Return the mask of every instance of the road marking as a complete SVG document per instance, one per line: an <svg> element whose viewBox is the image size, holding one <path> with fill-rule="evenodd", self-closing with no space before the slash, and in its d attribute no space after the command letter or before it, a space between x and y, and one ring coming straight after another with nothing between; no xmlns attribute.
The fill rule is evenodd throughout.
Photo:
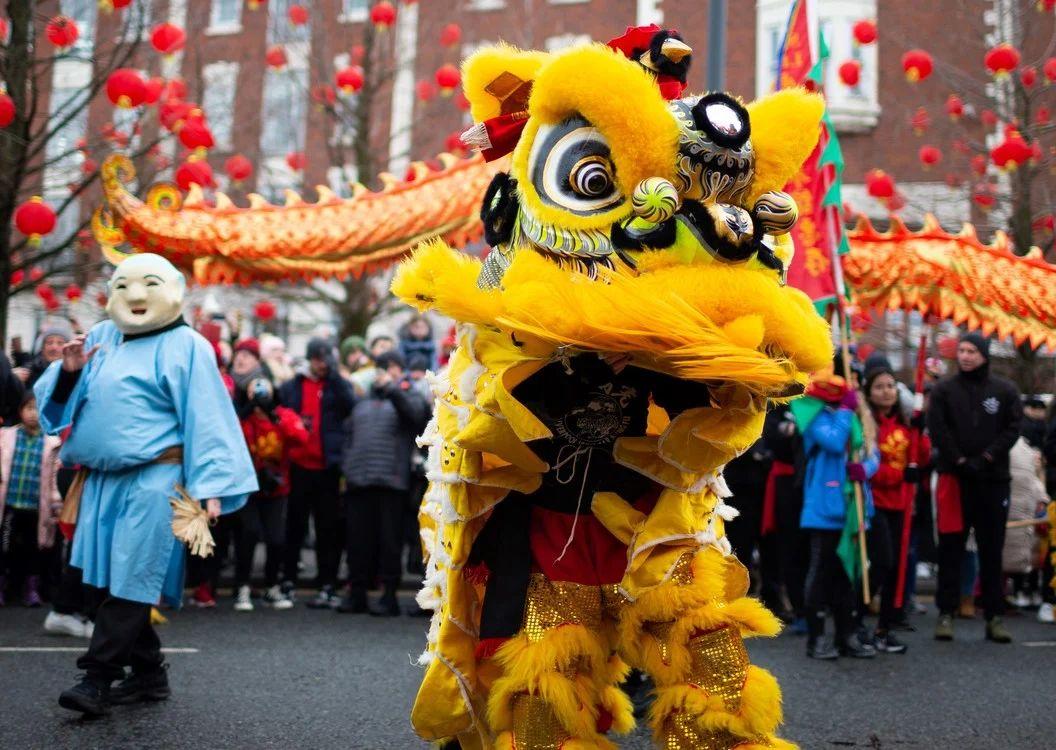
<svg viewBox="0 0 1056 750"><path fill-rule="evenodd" d="M84 653L87 648L87 644L83 647L0 647L0 653ZM199 653L199 649L195 648L178 648L162 648L161 653L178 654L188 654Z"/></svg>
<svg viewBox="0 0 1056 750"><path fill-rule="evenodd" d="M1056 641L1031 641L1029 642L1023 642L1022 646L1023 645L1027 647L1056 647Z"/></svg>

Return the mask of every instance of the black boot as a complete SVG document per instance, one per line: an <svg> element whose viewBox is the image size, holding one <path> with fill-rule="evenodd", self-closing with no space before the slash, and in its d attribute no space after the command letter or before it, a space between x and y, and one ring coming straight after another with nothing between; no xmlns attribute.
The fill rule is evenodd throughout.
<svg viewBox="0 0 1056 750"><path fill-rule="evenodd" d="M59 705L69 710L79 712L86 716L97 717L106 715L109 711L110 685L109 681L91 677L85 675L79 683L71 688L64 691L59 698Z"/></svg>
<svg viewBox="0 0 1056 750"><path fill-rule="evenodd" d="M342 600L341 604L337 607L337 612L344 613L360 614L368 612L367 599L366 592L361 589L350 589L348 593Z"/></svg>
<svg viewBox="0 0 1056 750"><path fill-rule="evenodd" d="M839 658L839 653L830 639L822 635L812 638L808 638L807 645L807 656L814 659L823 660L834 660Z"/></svg>
<svg viewBox="0 0 1056 750"><path fill-rule="evenodd" d="M377 602L369 605L369 614L373 616L394 617L399 616L401 612L396 595L396 584L385 584L383 593Z"/></svg>
<svg viewBox="0 0 1056 750"><path fill-rule="evenodd" d="M839 654L842 656L849 656L855 658L872 658L876 656L877 651L871 644L863 643L856 632L852 633L839 640Z"/></svg>
<svg viewBox="0 0 1056 750"><path fill-rule="evenodd" d="M171 694L167 676L168 664L161 664L156 670L143 674L135 672L112 688L110 692L110 703L124 705L144 701L157 701L166 700Z"/></svg>

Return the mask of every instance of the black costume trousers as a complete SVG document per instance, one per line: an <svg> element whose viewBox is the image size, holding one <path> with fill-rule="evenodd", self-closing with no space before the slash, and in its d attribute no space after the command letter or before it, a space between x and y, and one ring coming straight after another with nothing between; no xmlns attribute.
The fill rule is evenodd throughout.
<svg viewBox="0 0 1056 750"><path fill-rule="evenodd" d="M160 641L150 621L151 605L115 597L99 589L98 594L104 597L96 613L94 631L87 653L78 659L77 666L86 672L89 679L107 683L124 678L125 666L140 674L148 674L160 668L163 663Z"/></svg>

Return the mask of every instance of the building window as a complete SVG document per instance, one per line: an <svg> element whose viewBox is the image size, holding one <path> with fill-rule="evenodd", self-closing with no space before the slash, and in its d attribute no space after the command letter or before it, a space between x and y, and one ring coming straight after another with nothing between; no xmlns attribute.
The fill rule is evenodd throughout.
<svg viewBox="0 0 1056 750"><path fill-rule="evenodd" d="M817 7L818 17L815 28L819 28L830 50L830 56L824 74L824 84L829 112L838 132L867 132L876 126L880 112L879 102L877 44L862 47L854 44L852 29L854 23L863 18L874 18L877 13L877 0L819 0ZM780 48L794 0L758 0L756 20L756 95L761 96L773 90L778 71ZM837 71L839 64L847 59L856 59L862 64L861 78L857 86L850 88L840 82Z"/></svg>
<svg viewBox="0 0 1056 750"><path fill-rule="evenodd" d="M268 0L268 16L267 39L268 44L299 42L307 42L310 38L310 30L311 22L301 25L295 25L289 22L288 12L291 5L298 4L297 0Z"/></svg>
<svg viewBox="0 0 1056 750"><path fill-rule="evenodd" d="M368 0L342 0L341 5L341 11L338 21L345 23L352 23L365 21L368 17Z"/></svg>
<svg viewBox="0 0 1056 750"><path fill-rule="evenodd" d="M503 9L506 7L506 0L465 0L465 9L469 11L487 11Z"/></svg>
<svg viewBox="0 0 1056 750"><path fill-rule="evenodd" d="M573 34L569 33L550 37L545 40L545 46L548 52L555 52L581 45L590 43L592 40L589 34Z"/></svg>
<svg viewBox="0 0 1056 750"><path fill-rule="evenodd" d="M549 3L555 5L564 5L585 4L590 2L590 0L549 0Z"/></svg>
<svg viewBox="0 0 1056 750"><path fill-rule="evenodd" d="M235 96L239 67L238 62L222 61L209 64L203 69L204 91L202 102L217 148L223 151L230 151L232 147L233 118L235 101Z"/></svg>
<svg viewBox="0 0 1056 750"><path fill-rule="evenodd" d="M98 5L97 0L62 0L60 7L62 14L74 20L78 29L79 37L70 50L74 54L79 56L92 54L96 24Z"/></svg>
<svg viewBox="0 0 1056 750"><path fill-rule="evenodd" d="M212 0L208 33L230 33L240 30L241 22L242 0Z"/></svg>
<svg viewBox="0 0 1056 750"><path fill-rule="evenodd" d="M268 70L265 75L264 90L261 118L263 125L261 136L262 168L258 177L258 190L272 202L282 202L283 189L296 187L299 181L298 177L288 166L285 160L287 153L304 150L307 119L308 73L307 69L295 69L289 68L283 71Z"/></svg>
<svg viewBox="0 0 1056 750"><path fill-rule="evenodd" d="M89 91L86 86L71 85L54 88L51 93L49 125L61 125L47 141L45 149L46 165L44 175L44 191L61 191L68 185L80 180L80 166L84 157L76 148L77 141L85 136L87 127Z"/></svg>

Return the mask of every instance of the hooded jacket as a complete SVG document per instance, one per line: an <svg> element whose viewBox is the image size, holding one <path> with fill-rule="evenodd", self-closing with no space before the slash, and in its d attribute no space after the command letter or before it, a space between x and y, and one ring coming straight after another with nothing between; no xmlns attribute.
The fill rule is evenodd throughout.
<svg viewBox="0 0 1056 750"><path fill-rule="evenodd" d="M340 466L344 439L343 422L351 411L354 400L351 384L339 375L335 365L331 369L324 382L320 407L321 423L319 428L322 441L323 455L328 468ZM298 374L292 379L283 384L279 390L279 399L281 404L300 414L302 410L302 399L304 374Z"/></svg>
<svg viewBox="0 0 1056 750"><path fill-rule="evenodd" d="M407 491L410 487L411 457L417 435L423 430L429 418L430 405L419 389L415 388L407 378L384 386L372 385L367 396L358 398L345 425L345 439L342 469L350 487L384 487L395 490Z"/></svg>

